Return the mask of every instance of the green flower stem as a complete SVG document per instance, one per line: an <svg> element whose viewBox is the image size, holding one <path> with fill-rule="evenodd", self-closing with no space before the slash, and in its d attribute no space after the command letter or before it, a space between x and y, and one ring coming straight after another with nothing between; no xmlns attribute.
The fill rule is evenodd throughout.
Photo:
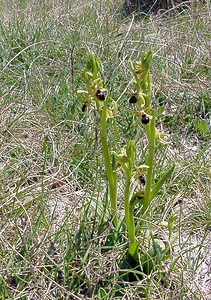
<svg viewBox="0 0 211 300"><path fill-rule="evenodd" d="M143 203L142 211L143 215L147 210L149 206L151 201L151 197L150 196L152 183L153 169L154 164L155 146L155 120L156 116L155 111L152 111L152 120L151 120L149 125L146 126L148 142L148 151L149 151L146 163L148 165L146 182L145 195Z"/></svg>
<svg viewBox="0 0 211 300"><path fill-rule="evenodd" d="M100 115L100 136L102 148L103 157L109 186L110 199L111 203L111 213L115 227L117 228L118 227L117 208L117 190L116 179L116 175L115 171L113 171L109 152L109 148L107 143L106 132L107 134L106 120L107 100L107 98L104 104L103 110Z"/></svg>
<svg viewBox="0 0 211 300"><path fill-rule="evenodd" d="M150 73L148 73L147 78L147 88L145 92L147 96L145 100L146 101L145 104L145 109L146 109L150 108L151 104L151 100L152 88L152 77Z"/></svg>
<svg viewBox="0 0 211 300"><path fill-rule="evenodd" d="M135 233L135 224L134 220L133 211L132 207L130 207L129 196L130 186L131 176L128 174L127 174L125 186L124 199L125 217L126 224L128 232L128 236L130 241L130 244L132 244L136 242Z"/></svg>

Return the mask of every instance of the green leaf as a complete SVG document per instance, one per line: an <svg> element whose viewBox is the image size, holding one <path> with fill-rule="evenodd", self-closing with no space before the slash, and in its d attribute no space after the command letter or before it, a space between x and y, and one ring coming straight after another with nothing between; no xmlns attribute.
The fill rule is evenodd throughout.
<svg viewBox="0 0 211 300"><path fill-rule="evenodd" d="M165 172L161 178L156 184L153 190L151 191L150 196L150 201L155 197L156 197L158 193L163 185L170 177L175 167L175 165L172 166Z"/></svg>
<svg viewBox="0 0 211 300"><path fill-rule="evenodd" d="M149 275L153 269L154 267L154 262L152 256L151 257L150 253L147 253L143 255L140 258L140 259L142 266L143 272L147 275Z"/></svg>
<svg viewBox="0 0 211 300"><path fill-rule="evenodd" d="M109 295L101 286L98 292L98 295L100 300L107 300Z"/></svg>
<svg viewBox="0 0 211 300"><path fill-rule="evenodd" d="M150 247L147 252L143 255L140 257L142 264L143 272L148 275L152 272L154 268L160 266L161 262L163 260L165 252L165 245L163 241L159 239L157 239L152 236L152 243Z"/></svg>
<svg viewBox="0 0 211 300"><path fill-rule="evenodd" d="M25 204L20 206L20 207L17 208L13 210L13 214L15 214L17 216L26 211L33 205L34 201L34 199Z"/></svg>
<svg viewBox="0 0 211 300"><path fill-rule="evenodd" d="M204 120L202 120L198 119L200 120L195 120L194 123L194 131L198 133L199 132L203 138L205 138L208 130L208 126L206 121Z"/></svg>
<svg viewBox="0 0 211 300"><path fill-rule="evenodd" d="M165 250L165 245L163 241L159 239L153 238L153 242L152 246L154 251L154 255L157 255L155 256L159 255L159 256L164 254Z"/></svg>
<svg viewBox="0 0 211 300"><path fill-rule="evenodd" d="M82 265L84 265L87 260L90 253L91 245L90 243L90 245L84 255L84 256L81 261Z"/></svg>
<svg viewBox="0 0 211 300"><path fill-rule="evenodd" d="M129 254L134 258L136 258L138 250L139 244L138 242L135 242L131 244L128 250Z"/></svg>
<svg viewBox="0 0 211 300"><path fill-rule="evenodd" d="M169 240L170 242L171 238L173 230L174 223L177 217L176 216L174 213L171 213L171 214L168 221L168 226L169 236Z"/></svg>

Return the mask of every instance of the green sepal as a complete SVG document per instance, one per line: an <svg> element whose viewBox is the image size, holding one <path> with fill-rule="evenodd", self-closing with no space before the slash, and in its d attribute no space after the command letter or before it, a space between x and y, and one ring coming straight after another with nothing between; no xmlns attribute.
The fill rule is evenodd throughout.
<svg viewBox="0 0 211 300"><path fill-rule="evenodd" d="M84 94L82 93L87 94L88 94L88 91L84 90L77 90L77 94Z"/></svg>
<svg viewBox="0 0 211 300"><path fill-rule="evenodd" d="M129 162L129 160L127 156L123 155L124 156L119 156L118 159L121 165L122 164L124 163L124 164Z"/></svg>
<svg viewBox="0 0 211 300"><path fill-rule="evenodd" d="M115 151L112 151L112 153L116 158L122 169L127 173L128 171L127 162L128 164L129 160L127 156L125 155L121 155L123 154L118 155Z"/></svg>
<svg viewBox="0 0 211 300"><path fill-rule="evenodd" d="M135 193L132 197L130 201L130 207L133 208L134 208L136 204L141 203L144 199L144 191L142 190L143 191L139 191Z"/></svg>
<svg viewBox="0 0 211 300"><path fill-rule="evenodd" d="M84 73L84 78L88 86L90 85L93 75L91 72L87 71Z"/></svg>
<svg viewBox="0 0 211 300"><path fill-rule="evenodd" d="M172 166L165 172L161 178L156 184L153 190L151 191L150 196L150 201L155 198L163 185L170 177L171 176L173 171L174 171L175 165Z"/></svg>
<svg viewBox="0 0 211 300"><path fill-rule="evenodd" d="M133 73L134 74L135 74L135 70L134 65L132 60L129 61L131 69L131 70Z"/></svg>

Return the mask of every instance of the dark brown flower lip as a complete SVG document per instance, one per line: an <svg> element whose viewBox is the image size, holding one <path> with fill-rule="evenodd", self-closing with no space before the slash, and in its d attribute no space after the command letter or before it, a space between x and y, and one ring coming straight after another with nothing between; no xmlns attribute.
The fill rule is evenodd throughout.
<svg viewBox="0 0 211 300"><path fill-rule="evenodd" d="M141 119L142 124L146 125L149 124L150 120L148 116L146 114L142 114Z"/></svg>
<svg viewBox="0 0 211 300"><path fill-rule="evenodd" d="M138 101L136 96L134 95L133 94L129 100L129 103L136 103Z"/></svg>
<svg viewBox="0 0 211 300"><path fill-rule="evenodd" d="M87 105L88 104L84 103L81 110L82 112L86 112L87 110Z"/></svg>
<svg viewBox="0 0 211 300"><path fill-rule="evenodd" d="M105 100L105 95L101 90L97 90L96 92L96 96L98 100L103 101Z"/></svg>
<svg viewBox="0 0 211 300"><path fill-rule="evenodd" d="M139 180L141 185L144 186L145 186L146 181L144 176L140 175L142 176L139 176Z"/></svg>

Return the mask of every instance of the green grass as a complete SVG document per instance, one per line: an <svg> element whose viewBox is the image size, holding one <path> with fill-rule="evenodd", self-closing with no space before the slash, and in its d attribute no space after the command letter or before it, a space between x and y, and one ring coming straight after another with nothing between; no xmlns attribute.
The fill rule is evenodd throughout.
<svg viewBox="0 0 211 300"><path fill-rule="evenodd" d="M121 16L121 1L93 1L89 3L71 1L43 2L39 5L32 1L6 1L0 0L0 172L0 299L142 299L208 299L209 289L208 272L210 244L210 172L209 157L210 135L210 83L209 44L210 38L209 25L210 9L208 3L195 5L176 16L157 15L142 19ZM158 112L158 124L160 129L172 132L170 146L159 146L159 156L156 165L156 174L158 178L168 162L176 164L174 175L152 203L150 225L159 238L166 240L166 232L158 226L161 220L167 220L173 210L177 217L173 232L174 242L171 256L161 267L167 276L161 276L159 269L138 283L128 282L121 276L120 265L127 246L126 234L118 234L113 227L106 203L108 197L97 124L90 113L84 114L80 111L85 99L75 92L85 87L82 74L86 65L87 51L92 50L100 57L105 84L112 98L118 101L120 113L116 119L117 127L115 132L108 131L110 146L118 153L129 139L143 140L143 130L132 126L133 122L132 111L128 102L132 87L129 65L129 59L140 60L140 54L152 47L154 54L152 65L153 83L153 100ZM138 150L140 163L144 160L142 143ZM121 195L118 200L119 209L123 208ZM149 236L139 235L146 244ZM199 121L206 122L206 131ZM119 189L122 194L120 177Z"/></svg>

